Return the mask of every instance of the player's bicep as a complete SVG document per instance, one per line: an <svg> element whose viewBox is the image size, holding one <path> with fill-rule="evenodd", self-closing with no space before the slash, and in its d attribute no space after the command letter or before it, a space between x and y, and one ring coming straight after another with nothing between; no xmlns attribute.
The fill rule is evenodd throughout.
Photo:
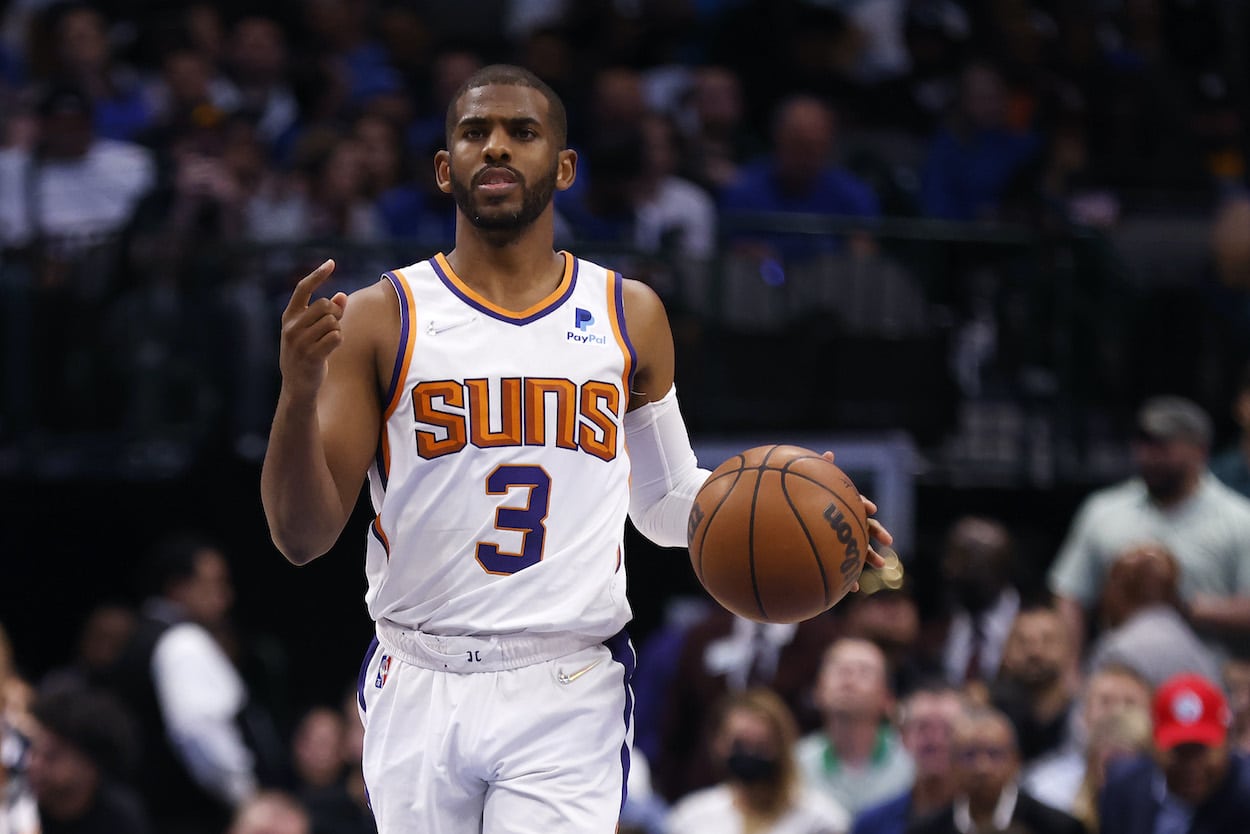
<svg viewBox="0 0 1250 834"><path fill-rule="evenodd" d="M626 325L637 359L629 405L631 410L649 402L656 402L665 396L674 384L674 349L671 328L662 302L649 286L634 280L625 280L622 288Z"/></svg>
<svg viewBox="0 0 1250 834"><path fill-rule="evenodd" d="M342 321L343 345L330 356L325 381L319 393L318 416L322 441L327 461L346 514L354 507L377 445L382 409L376 368L378 351L387 340L378 336L389 334L392 328L378 326L392 317L386 297L378 290L386 288L376 285L351 295Z"/></svg>

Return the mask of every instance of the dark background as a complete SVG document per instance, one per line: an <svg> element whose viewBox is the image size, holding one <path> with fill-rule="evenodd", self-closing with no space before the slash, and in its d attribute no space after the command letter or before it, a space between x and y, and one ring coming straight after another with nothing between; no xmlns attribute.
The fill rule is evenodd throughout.
<svg viewBox="0 0 1250 834"><path fill-rule="evenodd" d="M11 632L20 669L34 679L72 657L76 634L91 606L106 600L139 603L140 569L149 547L168 530L186 526L206 532L222 544L230 562L237 594L235 613L243 636L280 650L284 680L280 681L292 708L338 700L355 675L372 630L364 605L363 547L370 515L363 500L334 549L305 567L290 566L270 543L259 496L259 467L228 461L204 464L177 480L141 483L113 481L4 481L0 486L4 518L0 540L5 566L0 579L0 619ZM902 553L923 607L936 603L935 553L947 523L958 514L975 511L1008 520L1019 539L1024 564L1039 574L1058 545L1084 489L961 488L918 482L915 553ZM627 568L635 620L629 629L638 646L662 619L665 603L676 594L701 594L684 549L660 550L630 528L627 532Z"/></svg>

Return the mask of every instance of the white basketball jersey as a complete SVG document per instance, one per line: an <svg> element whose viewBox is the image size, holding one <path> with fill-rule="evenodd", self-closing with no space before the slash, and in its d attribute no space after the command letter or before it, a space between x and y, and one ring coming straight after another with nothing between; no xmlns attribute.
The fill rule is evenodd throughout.
<svg viewBox="0 0 1250 834"><path fill-rule="evenodd" d="M402 319L401 337L370 486L375 518L368 533L366 599L371 616L428 633L449 635L572 632L600 640L616 634L630 618L622 556L623 529L629 502L629 468L623 423L635 357L624 324L620 276L563 252L566 265L561 283L548 297L521 313L501 309L472 290L456 275L443 255L386 274L399 296Z"/></svg>

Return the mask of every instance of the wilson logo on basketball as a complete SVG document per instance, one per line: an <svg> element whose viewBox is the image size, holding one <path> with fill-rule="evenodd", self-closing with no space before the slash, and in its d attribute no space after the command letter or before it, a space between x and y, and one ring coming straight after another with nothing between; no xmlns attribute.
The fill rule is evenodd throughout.
<svg viewBox="0 0 1250 834"><path fill-rule="evenodd" d="M696 531L699 525L705 517L705 512L697 501L693 505L688 518L688 523L687 538L688 544L692 542Z"/></svg>
<svg viewBox="0 0 1250 834"><path fill-rule="evenodd" d="M793 445L775 444L753 447L720 463L699 489L688 521L689 556L698 581L721 606L747 619L761 622L792 623L810 619L832 607L853 588L870 546L865 502L844 472L825 457L809 449Z"/></svg>
<svg viewBox="0 0 1250 834"><path fill-rule="evenodd" d="M845 548L845 557L839 566L840 571L846 581L854 581L854 577L859 568L860 560L860 551L858 542L850 524L846 519L844 514L835 502L829 504L823 513L823 517Z"/></svg>

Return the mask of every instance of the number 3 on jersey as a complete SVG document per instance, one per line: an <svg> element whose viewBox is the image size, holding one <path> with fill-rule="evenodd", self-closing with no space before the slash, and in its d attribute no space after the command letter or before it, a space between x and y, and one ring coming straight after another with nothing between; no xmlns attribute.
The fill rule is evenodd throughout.
<svg viewBox="0 0 1250 834"><path fill-rule="evenodd" d="M546 532L544 522L548 514L551 482L550 476L539 465L501 464L492 471L485 481L486 493L492 495L505 495L515 488L527 489L525 507L501 506L496 509L495 524L496 529L522 533L520 553L499 550L497 542L477 542L476 559L489 574L510 575L538 563L542 559Z"/></svg>

